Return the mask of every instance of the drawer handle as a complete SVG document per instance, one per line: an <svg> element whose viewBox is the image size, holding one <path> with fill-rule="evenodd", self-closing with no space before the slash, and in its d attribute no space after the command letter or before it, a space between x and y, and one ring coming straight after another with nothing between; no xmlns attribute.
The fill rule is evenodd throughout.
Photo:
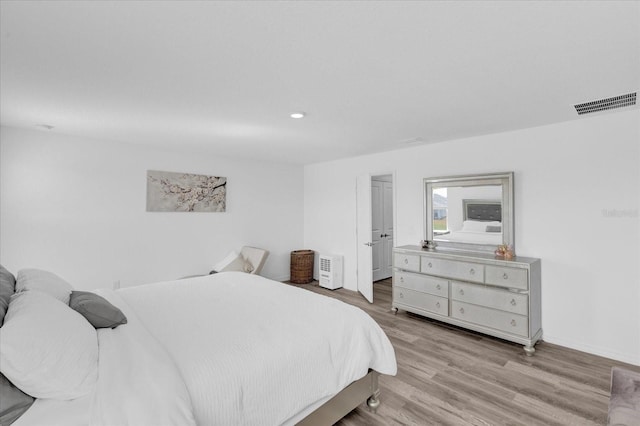
<svg viewBox="0 0 640 426"><path fill-rule="evenodd" d="M516 326L517 324L515 319L512 319L510 324L513 326Z"/></svg>
<svg viewBox="0 0 640 426"><path fill-rule="evenodd" d="M464 295L464 290L462 289L459 290L460 295Z"/></svg>
<svg viewBox="0 0 640 426"><path fill-rule="evenodd" d="M404 283L404 277L400 277L400 282Z"/></svg>
<svg viewBox="0 0 640 426"><path fill-rule="evenodd" d="M512 299L510 303L511 303L512 306L516 306L516 300L514 299Z"/></svg>
<svg viewBox="0 0 640 426"><path fill-rule="evenodd" d="M408 264L408 259L405 258L404 261L405 264Z"/></svg>
<svg viewBox="0 0 640 426"><path fill-rule="evenodd" d="M502 278L506 280L509 278L507 273L506 272L504 273L503 274Z"/></svg>
<svg viewBox="0 0 640 426"><path fill-rule="evenodd" d="M472 267L469 272L471 275L475 275L475 271Z"/></svg>
<svg viewBox="0 0 640 426"><path fill-rule="evenodd" d="M440 306L440 302L437 302L436 305L437 308L440 308L441 304Z"/></svg>
<svg viewBox="0 0 640 426"><path fill-rule="evenodd" d="M430 268L432 268L432 263L430 262L426 265Z"/></svg>
<svg viewBox="0 0 640 426"><path fill-rule="evenodd" d="M402 292L400 292L399 295L400 298L403 298L404 296Z"/></svg>
<svg viewBox="0 0 640 426"><path fill-rule="evenodd" d="M436 287L437 290L440 290L441 289L441 285L439 283Z"/></svg>
<svg viewBox="0 0 640 426"><path fill-rule="evenodd" d="M459 311L461 314L464 314L465 310L464 312L464 308L460 308Z"/></svg>

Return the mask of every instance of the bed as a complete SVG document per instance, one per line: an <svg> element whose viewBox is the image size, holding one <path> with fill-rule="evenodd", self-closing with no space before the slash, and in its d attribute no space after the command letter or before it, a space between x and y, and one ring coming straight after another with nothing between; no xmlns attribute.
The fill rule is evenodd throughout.
<svg viewBox="0 0 640 426"><path fill-rule="evenodd" d="M378 374L396 375L396 363L394 351L386 335L370 316L358 308L333 299L258 276L237 272L226 272L213 275L114 290L103 289L95 292L125 314L127 323L116 328L95 329L98 345L97 378L89 392L71 400L40 398L13 424L17 426L42 425L212 425L264 425L331 424L365 401L374 409L379 404ZM7 317L11 317L12 299Z"/></svg>
<svg viewBox="0 0 640 426"><path fill-rule="evenodd" d="M497 245L503 244L502 223L502 206L500 200L488 200L462 199L463 221L460 229L442 233L435 232L435 237L441 241L472 243L476 244Z"/></svg>

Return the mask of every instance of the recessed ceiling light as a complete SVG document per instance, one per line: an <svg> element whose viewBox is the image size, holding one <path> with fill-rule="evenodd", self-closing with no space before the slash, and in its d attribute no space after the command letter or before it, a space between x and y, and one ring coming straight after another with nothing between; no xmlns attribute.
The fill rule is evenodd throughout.
<svg viewBox="0 0 640 426"><path fill-rule="evenodd" d="M306 114L303 112L294 112L290 114L290 117L295 119L304 118Z"/></svg>

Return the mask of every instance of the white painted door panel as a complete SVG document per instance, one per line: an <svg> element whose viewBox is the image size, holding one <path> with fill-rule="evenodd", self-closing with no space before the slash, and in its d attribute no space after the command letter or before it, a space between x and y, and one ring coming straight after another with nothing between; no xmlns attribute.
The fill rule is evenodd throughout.
<svg viewBox="0 0 640 426"><path fill-rule="evenodd" d="M371 239L372 219L371 188L371 179L370 175L357 176L356 189L357 238L357 283L358 291L371 303L373 303L373 286L372 263L372 244Z"/></svg>
<svg viewBox="0 0 640 426"><path fill-rule="evenodd" d="M373 243L372 250L372 269L373 281L377 281L386 278L385 273L386 264L385 260L386 248L386 240L383 236L384 232L384 189L384 182L376 181L371 181L371 200L372 206L371 213L372 217L371 242Z"/></svg>

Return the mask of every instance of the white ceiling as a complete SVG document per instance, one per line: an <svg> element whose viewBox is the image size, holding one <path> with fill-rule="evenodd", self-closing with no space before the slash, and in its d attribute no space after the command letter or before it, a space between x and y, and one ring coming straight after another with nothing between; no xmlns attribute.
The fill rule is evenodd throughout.
<svg viewBox="0 0 640 426"><path fill-rule="evenodd" d="M55 126L51 132L86 137L146 144L239 157L303 164L410 146L408 139L428 143L586 118L577 116L572 104L636 91L640 86L640 3L635 1L579 2L286 2L195 2L1 1L0 119L3 126L31 127L44 124ZM290 111L307 111L306 119L290 119Z"/></svg>

